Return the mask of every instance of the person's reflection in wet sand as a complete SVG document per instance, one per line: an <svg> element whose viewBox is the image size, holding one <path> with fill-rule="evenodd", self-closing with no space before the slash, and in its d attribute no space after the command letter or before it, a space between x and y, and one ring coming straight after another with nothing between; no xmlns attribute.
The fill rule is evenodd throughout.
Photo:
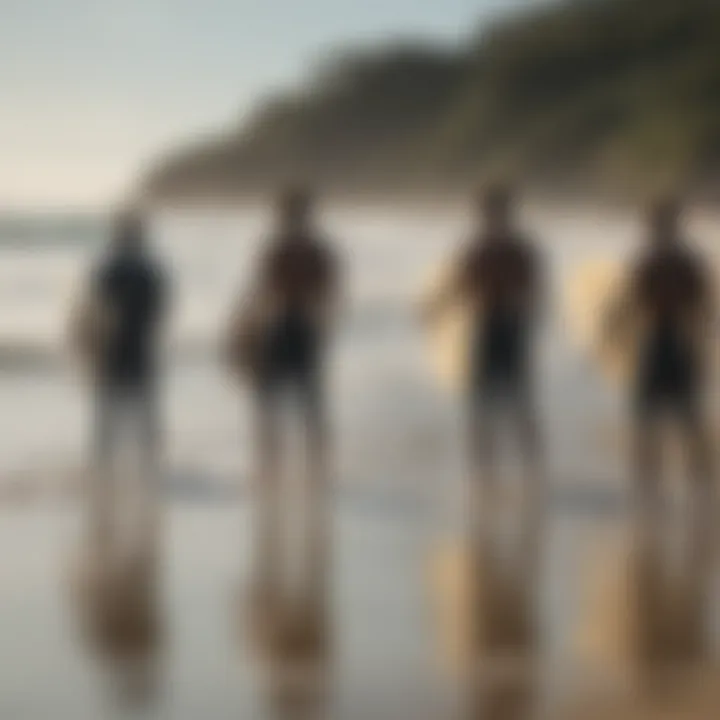
<svg viewBox="0 0 720 720"><path fill-rule="evenodd" d="M471 627L473 643L468 656L466 672L468 709L467 720L523 720L532 716L536 705L538 631L536 611L536 573L528 567L533 561L523 556L530 551L522 544L520 552L508 555L502 547L504 540L487 533L475 535L471 557Z"/></svg>
<svg viewBox="0 0 720 720"><path fill-rule="evenodd" d="M639 522L630 560L631 590L635 595L635 659L640 691L654 694L671 689L673 684L700 670L709 659L708 608L713 563L707 552L705 529L698 526L689 527L689 541L684 545L682 563L669 563L667 540L659 526Z"/></svg>
<svg viewBox="0 0 720 720"><path fill-rule="evenodd" d="M594 576L605 575L599 592L591 604L595 609L585 614L581 623L581 633L585 636L592 675L590 679L609 678L612 682L598 699L575 702L579 713L562 717L633 718L695 720L720 716L720 700L712 690L718 665L712 660L709 615L715 559L707 554L703 528L691 526L679 560L673 557L671 531L645 519L636 519L628 547L625 543L619 556L608 562L607 552L603 553L604 561L594 567Z"/></svg>
<svg viewBox="0 0 720 720"><path fill-rule="evenodd" d="M88 650L97 660L110 681L113 701L123 707L152 707L157 697L159 680L158 675L163 632L159 590L158 568L152 552L142 553L124 558L108 553L104 555L95 552L87 554L78 568L74 581L74 597L81 637Z"/></svg>
<svg viewBox="0 0 720 720"><path fill-rule="evenodd" d="M259 606L257 602L243 603L242 623L238 629L242 652L246 652L249 644L269 718L281 720L315 720L324 717L329 692L333 652L331 615L329 608L328 568L321 573L302 572L295 582L278 583L271 593L265 595L266 606ZM271 573L280 578L287 574L287 567L271 569ZM282 539L278 538L274 541L281 545Z"/></svg>
<svg viewBox="0 0 720 720"><path fill-rule="evenodd" d="M316 657L301 659L296 656L291 662L286 658L277 659L266 666L268 671L265 684L265 694L266 706L270 717L274 720L324 720L328 715L328 708L330 683L328 657Z"/></svg>
<svg viewBox="0 0 720 720"><path fill-rule="evenodd" d="M257 607L252 605L241 630L243 651L250 636L258 678L269 717L281 720L318 720L325 717L332 666L332 637L326 595L322 586L318 586L301 595L279 593L273 596L274 604L262 619L266 624L260 627Z"/></svg>

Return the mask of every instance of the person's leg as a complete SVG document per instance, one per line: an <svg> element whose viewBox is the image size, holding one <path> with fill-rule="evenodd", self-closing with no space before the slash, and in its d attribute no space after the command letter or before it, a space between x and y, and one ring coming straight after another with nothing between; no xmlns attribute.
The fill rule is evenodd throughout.
<svg viewBox="0 0 720 720"><path fill-rule="evenodd" d="M656 410L647 405L636 410L631 446L632 483L634 526L642 535L647 536L650 528L657 528L662 518L661 463L662 444L660 436L659 418Z"/></svg>
<svg viewBox="0 0 720 720"><path fill-rule="evenodd" d="M499 422L497 402L490 394L477 388L470 397L467 438L469 468L468 507L470 512L469 527L473 543L483 544L487 540L483 536L491 531L491 524L497 499L496 456L497 433Z"/></svg>
<svg viewBox="0 0 720 720"><path fill-rule="evenodd" d="M256 529L254 543L254 563L253 572L256 589L263 595L275 591L281 563L281 532L282 498L280 497L281 467L280 426L277 405L280 399L276 396L279 388L262 385L256 394L254 411L255 447L255 470L254 475L255 517Z"/></svg>
<svg viewBox="0 0 720 720"><path fill-rule="evenodd" d="M160 540L162 496L161 450L162 434L157 389L147 382L133 389L133 400L135 415L133 419L137 436L137 447L139 455L139 477L142 491L141 502L142 517L141 522L142 546L150 555L155 556Z"/></svg>
<svg viewBox="0 0 720 720"><path fill-rule="evenodd" d="M117 393L110 387L102 385L95 388L92 435L92 462L88 486L89 502L89 541L92 547L104 550L109 546L113 529L113 519L112 515L115 450L117 443L117 435L120 399Z"/></svg>
<svg viewBox="0 0 720 720"><path fill-rule="evenodd" d="M514 417L523 465L523 520L522 524L523 556L526 561L526 570L534 575L539 565L539 555L542 545L542 531L544 524L545 497L547 481L543 446L534 397L528 386L523 385L517 397Z"/></svg>
<svg viewBox="0 0 720 720"><path fill-rule="evenodd" d="M323 607L327 598L329 569L331 564L332 534L332 490L330 478L330 434L327 421L322 373L319 367L315 367L301 381L301 400L303 408L306 442L306 514L308 586L318 608Z"/></svg>
<svg viewBox="0 0 720 720"><path fill-rule="evenodd" d="M714 524L717 500L716 493L715 466L708 422L699 406L700 402L688 402L679 413L679 421L687 463L690 486L690 515L687 526L692 534L690 546L692 555L690 559L692 567L708 568L713 559L714 533Z"/></svg>
<svg viewBox="0 0 720 720"><path fill-rule="evenodd" d="M537 404L532 390L524 383L520 388L517 397L515 417L520 450L528 483L534 483L534 476L543 474L544 457L542 436L538 419Z"/></svg>

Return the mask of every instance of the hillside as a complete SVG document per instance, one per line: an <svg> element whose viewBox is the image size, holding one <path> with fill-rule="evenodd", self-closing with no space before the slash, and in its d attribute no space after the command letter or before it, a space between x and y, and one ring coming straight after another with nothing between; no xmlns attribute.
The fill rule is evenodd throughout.
<svg viewBox="0 0 720 720"><path fill-rule="evenodd" d="M413 45L362 50L331 59L300 91L276 98L261 106L248 122L217 137L161 159L146 179L146 188L153 197L236 196L264 192L290 180L302 179L324 189L347 193L462 188L488 175L506 174L544 187L624 191L632 188L684 183L702 191L720 185L720 6L715 0L567 0L505 19L473 36L462 48L442 48Z"/></svg>

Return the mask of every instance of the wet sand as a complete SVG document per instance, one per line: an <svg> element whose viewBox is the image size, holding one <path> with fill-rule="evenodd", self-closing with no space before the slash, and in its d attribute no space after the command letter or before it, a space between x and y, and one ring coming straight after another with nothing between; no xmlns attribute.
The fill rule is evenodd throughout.
<svg viewBox="0 0 720 720"><path fill-rule="evenodd" d="M271 717L272 678L254 655L240 599L247 588L249 555L248 507L242 505L224 509L173 505L168 514L156 616L162 627L152 634L145 671L152 682L134 701L122 694L128 687L127 666L111 653L99 654L81 631L87 607L78 602L77 565L88 555L79 542L77 507L4 508L0 518L0 545L3 549L0 602L0 712L3 717L26 717L34 720L103 717L141 704L151 717L190 718ZM333 580L334 652L327 665L330 717L429 718L465 717L462 675L448 657L448 633L463 620L458 598L463 583L458 535L440 535L422 516L408 511L379 512L339 500L335 570ZM622 662L632 657L632 633L628 625L628 544L617 516L604 519L562 509L553 511L538 589L514 585L498 607L505 620L490 615L496 644L511 636L515 654L530 660L537 671L537 699L558 718L562 707L582 702L583 696L602 698L605 704L629 702ZM532 633L514 632L528 621L523 592L537 589L537 625ZM501 654L484 659L485 676L490 677ZM526 717L497 712L493 717ZM598 712L603 705L594 700L590 705ZM706 673L709 659L697 664Z"/></svg>
<svg viewBox="0 0 720 720"><path fill-rule="evenodd" d="M31 508L3 510L0 522L0 545L3 549L0 602L0 716L37 719L104 717L98 710L121 707L117 696L123 679L82 640L74 585L81 546L78 542L78 511ZM174 509L168 518L165 560L161 567L163 642L157 653L159 690L151 716L178 718L265 717L263 680L242 625L243 608L237 600L247 577L248 546L246 511L237 509ZM422 546L410 521L399 516L391 522L349 512L340 520L334 607L338 615L337 655L333 663L334 705L367 710L370 704L428 709L442 698L442 683L435 671L429 621L424 608Z"/></svg>
<svg viewBox="0 0 720 720"><path fill-rule="evenodd" d="M338 349L337 434L339 441L335 594L335 655L329 665L330 717L430 720L460 717L467 700L447 637L462 629L462 558L459 554L458 491L462 479L458 402L433 386L422 338L410 316L408 300L423 272L447 252L448 239L462 236L462 218L389 218L371 222L364 216L338 221L337 232L353 262L360 290L355 315ZM158 689L147 716L179 720L276 717L245 626L239 601L249 570L248 506L230 496L248 484L252 439L239 398L212 364L174 366L168 381L168 514L157 633L150 626L153 613L144 613L141 591L127 599L130 620L110 612L112 626L131 627L138 645L157 637L156 662L145 696ZM0 376L0 391L5 407L0 483L18 501L0 508L0 718L95 720L139 711L122 700L120 669L82 637L82 607L70 585L81 554L76 493L62 490L77 483L75 469L86 450L87 412L81 388L56 374L7 374ZM539 578L537 627L528 654L538 672L538 693L553 720L567 707L584 718L592 710L620 720L622 706L630 703L619 656L632 650L622 644L631 637L623 618L628 591L619 580L625 572L623 451L615 426L622 415L621 398L571 342L558 307L543 350L541 398L552 478L548 535ZM258 227L234 220L225 226L171 227L163 233L185 295L190 296L182 326L215 338L215 318L221 317ZM557 288L581 259L626 249L635 230L626 220L554 214L537 218L538 235L550 241ZM57 305L61 287L55 255L9 259L7 277L45 278L50 299L36 309L21 292L9 320L25 327ZM525 604L510 584L499 623L517 646ZM476 703L494 708L491 720L509 720L518 692L488 693ZM68 258L75 272L88 258L85 248ZM715 219L698 233L712 241L719 226ZM202 241L216 238L210 252ZM55 315L42 321L55 328ZM492 657L483 666L495 672Z"/></svg>

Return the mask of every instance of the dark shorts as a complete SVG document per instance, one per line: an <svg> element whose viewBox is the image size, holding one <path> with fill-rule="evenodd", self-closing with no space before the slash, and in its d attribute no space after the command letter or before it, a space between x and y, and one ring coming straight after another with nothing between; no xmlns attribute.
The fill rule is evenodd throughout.
<svg viewBox="0 0 720 720"><path fill-rule="evenodd" d="M647 343L641 354L636 376L635 391L635 409L640 418L663 413L682 416L693 415L698 411L700 388L698 364L692 348L672 330L664 330L656 333Z"/></svg>
<svg viewBox="0 0 720 720"><path fill-rule="evenodd" d="M471 370L471 394L473 399L494 404L513 400L518 397L527 395L529 383L529 370L527 336L527 330L517 318L495 317L490 316L476 332L472 347Z"/></svg>
<svg viewBox="0 0 720 720"><path fill-rule="evenodd" d="M296 395L303 404L313 407L319 406L321 398L321 341L319 332L312 322L299 315L289 315L279 319L268 329L263 346L257 382L261 402L273 402L281 395L288 393Z"/></svg>

